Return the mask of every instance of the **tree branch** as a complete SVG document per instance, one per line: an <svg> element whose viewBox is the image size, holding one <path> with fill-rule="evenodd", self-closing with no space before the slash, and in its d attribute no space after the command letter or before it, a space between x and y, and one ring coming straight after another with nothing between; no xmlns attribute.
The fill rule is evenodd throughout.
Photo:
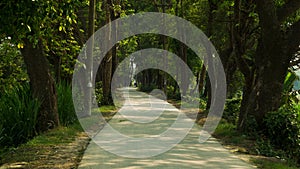
<svg viewBox="0 0 300 169"><path fill-rule="evenodd" d="M291 0L277 10L278 21L281 22L282 22L288 17L296 12L296 11L300 9L300 0Z"/></svg>

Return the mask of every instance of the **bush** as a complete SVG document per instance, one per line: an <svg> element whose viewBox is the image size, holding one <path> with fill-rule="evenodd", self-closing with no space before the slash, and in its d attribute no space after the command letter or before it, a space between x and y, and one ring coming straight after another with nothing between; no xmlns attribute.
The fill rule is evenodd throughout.
<svg viewBox="0 0 300 169"><path fill-rule="evenodd" d="M96 97L96 101L99 107L100 106L101 106L103 102L103 92L102 85L103 87L101 80L100 82L96 82L95 87L96 85L95 92Z"/></svg>
<svg viewBox="0 0 300 169"><path fill-rule="evenodd" d="M278 111L271 112L267 114L265 119L266 129L266 134L267 136L270 140L273 145L284 150L290 158L298 159L299 161L297 162L300 162L300 113L300 106L298 105L292 104L290 105L285 105L281 107Z"/></svg>
<svg viewBox="0 0 300 169"><path fill-rule="evenodd" d="M17 87L13 87L13 88L9 90L5 90L1 95L0 110L0 147L16 146L20 144L25 142L31 138L33 138L37 133L35 128L37 119L37 115L39 110L40 104L37 100L33 98L30 89L29 85L27 83Z"/></svg>
<svg viewBox="0 0 300 169"><path fill-rule="evenodd" d="M256 141L255 145L255 149L257 153L257 154L262 155L264 155L270 157L279 155L277 151L274 148L269 139L258 138Z"/></svg>
<svg viewBox="0 0 300 169"><path fill-rule="evenodd" d="M170 99L180 100L181 98L181 94L178 88L178 86L174 86L176 87L169 85L171 86L167 86L167 97ZM176 92L174 92L175 88L177 88Z"/></svg>
<svg viewBox="0 0 300 169"><path fill-rule="evenodd" d="M28 76L26 72L26 67L20 52L16 45L12 45L10 38L0 39L0 91L1 93L8 89L11 89L17 84L28 81Z"/></svg>
<svg viewBox="0 0 300 169"><path fill-rule="evenodd" d="M58 109L60 124L64 126L68 126L71 124L73 124L78 121L77 116L75 111L73 102L72 98L72 94L71 85L65 82L62 82L57 85L58 101Z"/></svg>
<svg viewBox="0 0 300 169"><path fill-rule="evenodd" d="M241 98L233 98L231 99L227 99L226 101L225 110L224 108L223 118L227 120L229 123L236 124L236 123L238 116L239 111L241 102Z"/></svg>
<svg viewBox="0 0 300 169"><path fill-rule="evenodd" d="M157 87L157 86L153 84L147 85L140 85L142 84L138 85L138 89L143 92L147 92L145 93L150 92L153 90L158 88Z"/></svg>

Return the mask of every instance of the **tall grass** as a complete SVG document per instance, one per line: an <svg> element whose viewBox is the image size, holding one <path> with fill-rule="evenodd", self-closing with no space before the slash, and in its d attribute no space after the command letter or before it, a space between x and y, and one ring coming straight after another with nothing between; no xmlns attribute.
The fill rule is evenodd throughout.
<svg viewBox="0 0 300 169"><path fill-rule="evenodd" d="M58 101L58 108L59 118L61 125L66 126L70 126L68 125L73 124L78 121L75 111L72 98L72 94L71 85L65 82L62 82L57 85Z"/></svg>
<svg viewBox="0 0 300 169"><path fill-rule="evenodd" d="M16 146L20 144L24 143L38 134L35 128L40 105L40 102L32 97L32 95L29 84L28 83L20 85L11 89L4 90L4 92L0 93L0 147L7 147ZM60 121L62 126L68 126L78 121L74 108L72 100L72 95L71 86L68 84L63 82L57 85L58 101L58 109Z"/></svg>
<svg viewBox="0 0 300 169"><path fill-rule="evenodd" d="M33 98L30 89L29 84L26 83L17 87L13 87L12 89L8 90L4 90L0 97L0 147L4 147L15 146L25 142L29 139L33 137L37 134L35 129L37 116L39 110L40 104L37 100Z"/></svg>

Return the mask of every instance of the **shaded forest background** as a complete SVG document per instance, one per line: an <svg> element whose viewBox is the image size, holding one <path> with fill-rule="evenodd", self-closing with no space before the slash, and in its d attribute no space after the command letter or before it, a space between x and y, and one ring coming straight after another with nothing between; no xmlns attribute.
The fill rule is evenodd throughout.
<svg viewBox="0 0 300 169"><path fill-rule="evenodd" d="M225 70L227 81L227 100L223 119L227 122L232 124L239 133L253 136L261 142L259 154L288 157L300 163L300 124L299 85L297 73L300 62L300 0L228 0L224 1L210 0L131 0L81 1L75 0L45 1L22 1L18 3L6 0L0 3L0 37L1 41L0 46L0 147L16 146L39 134L62 125L67 126L77 121L72 102L71 83L75 63L79 62L76 58L82 47L95 30L118 18L141 12L163 12L185 18L203 31L217 49ZM149 34L142 34L121 41L110 50L100 66L96 79L95 93L96 99L92 99L92 93L86 95L87 99L94 100L94 104L105 105L112 104L110 89L112 75L119 63L135 51L148 48L158 48L165 49L176 54L190 67L197 79L198 89L191 89L187 86L179 90L175 80L162 71L152 69L144 71L138 74L136 79L139 90L149 92L156 88L162 89L169 99L180 100L180 94L190 90L198 90L202 97L190 99L199 101L204 112L209 109L211 98L211 88L205 65L195 54L192 50L180 42L165 36ZM89 69L92 65L88 57L82 64ZM185 81L184 77L179 70L176 78ZM274 149L280 149L274 153Z"/></svg>

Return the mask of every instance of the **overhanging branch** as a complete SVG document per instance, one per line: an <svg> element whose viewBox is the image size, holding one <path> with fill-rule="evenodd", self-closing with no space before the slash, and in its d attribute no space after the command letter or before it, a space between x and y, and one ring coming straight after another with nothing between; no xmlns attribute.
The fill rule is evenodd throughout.
<svg viewBox="0 0 300 169"><path fill-rule="evenodd" d="M293 14L299 9L300 9L300 0L291 0L277 10L278 21L281 22L283 22L288 17Z"/></svg>

